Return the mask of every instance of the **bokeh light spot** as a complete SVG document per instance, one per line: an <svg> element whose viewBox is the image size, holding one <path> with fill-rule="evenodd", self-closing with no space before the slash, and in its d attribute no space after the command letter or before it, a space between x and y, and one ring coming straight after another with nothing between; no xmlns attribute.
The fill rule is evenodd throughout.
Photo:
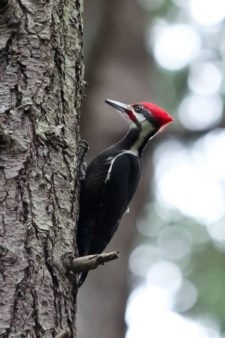
<svg viewBox="0 0 225 338"><path fill-rule="evenodd" d="M190 12L193 18L198 22L203 25L204 25L208 26L217 24L221 22L225 17L225 1L223 0L191 0L190 3Z"/></svg>
<svg viewBox="0 0 225 338"><path fill-rule="evenodd" d="M158 286L165 289L171 291L169 292L174 292L178 290L181 285L182 281L182 276L181 271L177 265L171 262L167 261L160 261L152 266L149 270L147 276L147 282L148 284Z"/></svg>
<svg viewBox="0 0 225 338"><path fill-rule="evenodd" d="M137 288L133 291L128 300L127 308L125 317L128 325L128 330L126 334L126 338L150 338L148 337L161 338L169 337L178 338L219 338L218 332L207 323L202 324L183 317L170 310L170 295L165 290L158 287L150 287L144 284L144 286Z"/></svg>
<svg viewBox="0 0 225 338"><path fill-rule="evenodd" d="M190 253L192 240L188 231L187 231L183 228L179 226L174 226L170 227L167 227L161 232L158 240L158 244L160 245L162 252L166 258L170 259L177 260L181 259L185 257Z"/></svg>
<svg viewBox="0 0 225 338"><path fill-rule="evenodd" d="M159 248L149 245L141 245L136 248L133 251L130 257L129 264L130 269L133 273L137 275L144 276L146 275L146 270L147 270L154 264L158 261L159 261L161 256Z"/></svg>
<svg viewBox="0 0 225 338"><path fill-rule="evenodd" d="M202 158L202 152L193 151L183 148L183 151L177 147L173 150L173 154L171 157L172 149L168 153L164 153L163 156L157 156L157 162L155 180L157 182L156 187L156 195L159 202L164 204L167 208L178 208L186 216L193 217L204 224L216 222L224 216L225 212L224 206L225 204L225 198L219 182L207 172L205 162L201 160Z"/></svg>
<svg viewBox="0 0 225 338"><path fill-rule="evenodd" d="M203 63L193 65L190 70L188 78L188 84L190 89L197 94L202 95L210 95L218 93L219 90L222 82L222 74L218 67L212 63L207 62L203 62Z"/></svg>
<svg viewBox="0 0 225 338"><path fill-rule="evenodd" d="M189 26L184 24L164 25L158 23L153 30L153 50L154 56L157 62L164 68L171 70L179 70L183 68L189 64L191 60L195 57L199 50L200 46L200 41L198 36L196 32ZM151 44L148 48L152 49Z"/></svg>
<svg viewBox="0 0 225 338"><path fill-rule="evenodd" d="M218 95L205 96L203 95L191 95L186 96L181 103L179 109L179 117L182 124L187 128L193 130L203 130L212 127L222 119L223 107L223 102L222 98Z"/></svg>
<svg viewBox="0 0 225 338"><path fill-rule="evenodd" d="M197 301L198 297L198 292L196 287L190 281L186 280L184 280L180 288L176 294L175 300L175 304L174 304L176 311L181 312L185 312L189 310L194 306Z"/></svg>

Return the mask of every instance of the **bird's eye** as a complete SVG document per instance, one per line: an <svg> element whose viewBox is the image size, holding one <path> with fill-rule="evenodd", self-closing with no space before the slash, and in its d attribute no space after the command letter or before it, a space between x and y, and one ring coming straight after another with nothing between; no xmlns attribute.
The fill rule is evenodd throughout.
<svg viewBox="0 0 225 338"><path fill-rule="evenodd" d="M135 111L138 112L143 109L143 106L141 105L136 105L135 107Z"/></svg>

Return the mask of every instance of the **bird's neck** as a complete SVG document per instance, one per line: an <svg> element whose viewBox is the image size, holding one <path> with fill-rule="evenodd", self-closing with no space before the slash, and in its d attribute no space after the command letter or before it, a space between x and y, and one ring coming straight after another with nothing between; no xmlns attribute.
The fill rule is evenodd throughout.
<svg viewBox="0 0 225 338"><path fill-rule="evenodd" d="M128 132L122 140L121 139L120 145L125 149L130 151L136 155L141 156L149 140L156 134L157 130L158 129L152 128L154 127L150 128L149 124L147 125L143 125L139 128L135 127L131 127Z"/></svg>

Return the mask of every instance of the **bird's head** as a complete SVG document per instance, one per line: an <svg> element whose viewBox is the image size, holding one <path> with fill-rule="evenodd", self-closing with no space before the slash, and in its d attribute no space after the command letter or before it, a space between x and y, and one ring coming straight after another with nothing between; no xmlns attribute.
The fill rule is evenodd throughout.
<svg viewBox="0 0 225 338"><path fill-rule="evenodd" d="M122 103L112 100L106 99L105 102L127 117L131 124L137 128L144 128L146 127L153 130L157 132L165 127L165 126L173 121L173 118L164 110L158 106L152 103L144 102L135 103L130 105Z"/></svg>

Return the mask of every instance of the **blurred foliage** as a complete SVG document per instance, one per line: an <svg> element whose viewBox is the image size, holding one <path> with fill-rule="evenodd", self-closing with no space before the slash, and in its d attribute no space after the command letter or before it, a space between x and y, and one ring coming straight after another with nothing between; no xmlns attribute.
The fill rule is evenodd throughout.
<svg viewBox="0 0 225 338"><path fill-rule="evenodd" d="M178 290L174 295L174 311L181 311L183 315L199 320L207 316L219 324L223 332L225 332L225 314L224 310L225 298L224 288L225 282L225 243L224 238L218 239L213 238L209 229L214 226L214 222L204 224L195 219L182 214L178 209L163 206L161 201L154 194L157 183L151 186L154 191L150 191L152 203L147 204L142 217L139 221L138 227L140 232L139 244L132 254L130 261L130 267L133 273L133 280L135 284L146 279L146 275L156 263L165 260L172 262L181 270L183 281L191 284L190 292L196 289L196 299L193 298L193 304L185 306L186 301L188 305L188 296ZM224 19L213 25L204 25L194 20L187 4L195 1L186 2L178 0L171 1L167 0L161 1L139 0L140 5L147 11L151 19L147 33L150 34L159 21L169 24L181 23L191 27L196 31L201 42L201 47L195 57L191 59L187 65L175 71L168 70L159 65L155 57L155 65L149 74L152 85L151 97L153 101L159 102L170 111L178 112L181 101L189 94L195 94L187 83L191 67L206 61L216 65L221 72L222 84L213 95L223 98L224 94L224 66L225 52L224 43L222 38L225 28ZM193 131L180 124L178 115L176 116L177 123L172 133L175 140L179 134L179 141L187 147L191 147L190 141L193 136ZM196 123L199 123L199 134L195 132L194 136L195 140L206 134L215 127L214 120L203 132L200 123L196 118ZM150 59L154 61L154 42L150 49ZM216 126L223 127L224 116L222 116ZM221 190L224 195L224 183L221 178ZM225 221L223 217L220 221L225 229ZM208 74L207 80L211 82L211 74ZM216 108L216 104L211 106L212 112ZM213 205L205 205L205 208L213 208ZM193 187L192 193L195 194L197 187ZM179 43L175 52L179 53ZM201 109L199 106L199 112L196 108L196 117ZM151 36L147 35L147 40L151 40ZM206 145L210 149L210 141ZM187 117L190 112L186 111ZM225 156L221 152L221 157Z"/></svg>

